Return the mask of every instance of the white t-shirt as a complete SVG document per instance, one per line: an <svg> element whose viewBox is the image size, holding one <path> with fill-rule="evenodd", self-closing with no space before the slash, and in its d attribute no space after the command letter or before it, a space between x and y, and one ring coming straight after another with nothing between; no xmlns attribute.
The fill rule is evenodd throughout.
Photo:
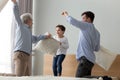
<svg viewBox="0 0 120 80"><path fill-rule="evenodd" d="M53 38L60 42L61 42L61 44L58 49L56 55L65 54L67 53L67 50L69 47L68 39L64 36L63 38L60 38L56 36L53 36Z"/></svg>

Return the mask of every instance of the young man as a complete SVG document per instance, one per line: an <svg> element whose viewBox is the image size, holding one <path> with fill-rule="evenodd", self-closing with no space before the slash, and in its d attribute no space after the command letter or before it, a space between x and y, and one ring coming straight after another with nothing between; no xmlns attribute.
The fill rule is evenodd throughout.
<svg viewBox="0 0 120 80"><path fill-rule="evenodd" d="M15 41L14 54L13 58L14 58L15 71L15 75L18 76L30 76L30 66L29 64L30 60L30 56L32 52L32 42L34 43L39 41L40 40L48 38L51 36L50 34L46 35L32 36L31 27L32 29L32 18L30 13L24 13L20 18L18 5L16 1L17 0L11 0L13 3L14 4L13 11L15 18L17 26L16 27L16 34Z"/></svg>
<svg viewBox="0 0 120 80"><path fill-rule="evenodd" d="M95 61L95 56L94 51L98 51L100 47L100 34L96 28L95 28L93 23L94 19L95 16L93 12L89 11L87 11L83 13L82 13L81 17L82 15L82 21L79 21L72 17L68 15L68 14L66 11L61 14L64 15L66 18L68 22L80 30L79 38L78 47L77 49L76 58L79 62L79 63L76 73L76 77L82 77L89 76L91 75L91 71L94 65Z"/></svg>

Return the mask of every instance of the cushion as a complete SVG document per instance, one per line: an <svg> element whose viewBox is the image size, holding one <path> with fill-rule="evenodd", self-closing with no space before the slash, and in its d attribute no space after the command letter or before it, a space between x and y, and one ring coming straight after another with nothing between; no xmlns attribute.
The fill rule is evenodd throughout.
<svg viewBox="0 0 120 80"><path fill-rule="evenodd" d="M96 63L100 66L105 70L108 71L112 64L116 58L117 57L117 53L114 53L107 49L102 46L101 46L99 51L95 53L96 57Z"/></svg>
<svg viewBox="0 0 120 80"><path fill-rule="evenodd" d="M36 44L36 45L34 49L35 50L41 51L43 53L52 54L50 55L55 55L59 47L60 43L56 40L52 38L47 39L41 40Z"/></svg>

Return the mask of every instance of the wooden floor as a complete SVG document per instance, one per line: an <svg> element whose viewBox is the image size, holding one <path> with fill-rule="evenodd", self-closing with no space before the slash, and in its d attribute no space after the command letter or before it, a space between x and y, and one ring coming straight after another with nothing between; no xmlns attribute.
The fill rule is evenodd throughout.
<svg viewBox="0 0 120 80"><path fill-rule="evenodd" d="M110 69L107 71L106 71L102 68L96 64L95 65L92 71L92 75L95 76L106 76L104 75L109 76L120 77L120 56L117 56L116 60L115 61L112 65ZM74 77L75 75L78 63L76 60L76 59L74 54L67 54L65 59L63 63L63 69L62 76L69 76ZM44 57L44 67L43 74L46 75L53 75L52 70L52 62L53 56L49 55L50 54L45 54Z"/></svg>

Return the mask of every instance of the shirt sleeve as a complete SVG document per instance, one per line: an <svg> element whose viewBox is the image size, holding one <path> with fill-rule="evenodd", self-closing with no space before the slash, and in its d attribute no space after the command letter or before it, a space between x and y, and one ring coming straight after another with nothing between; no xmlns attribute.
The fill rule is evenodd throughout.
<svg viewBox="0 0 120 80"><path fill-rule="evenodd" d="M62 43L61 43L60 47L65 48L63 49L68 49L69 47L68 39L66 37Z"/></svg>
<svg viewBox="0 0 120 80"><path fill-rule="evenodd" d="M17 3L14 3L13 9L13 13L16 21L18 25L22 25L22 22L20 18L19 9Z"/></svg>
<svg viewBox="0 0 120 80"><path fill-rule="evenodd" d="M85 22L79 21L74 18L70 16L66 16L67 22L76 27L81 29L82 30L86 29L87 28L86 24L87 25L86 23L88 22Z"/></svg>
<svg viewBox="0 0 120 80"><path fill-rule="evenodd" d="M98 34L96 40L97 38L96 48L95 46L95 51L99 51L100 47L100 34Z"/></svg>
<svg viewBox="0 0 120 80"><path fill-rule="evenodd" d="M34 36L33 34L32 38L32 42L35 43L46 38L46 35L44 35Z"/></svg>

